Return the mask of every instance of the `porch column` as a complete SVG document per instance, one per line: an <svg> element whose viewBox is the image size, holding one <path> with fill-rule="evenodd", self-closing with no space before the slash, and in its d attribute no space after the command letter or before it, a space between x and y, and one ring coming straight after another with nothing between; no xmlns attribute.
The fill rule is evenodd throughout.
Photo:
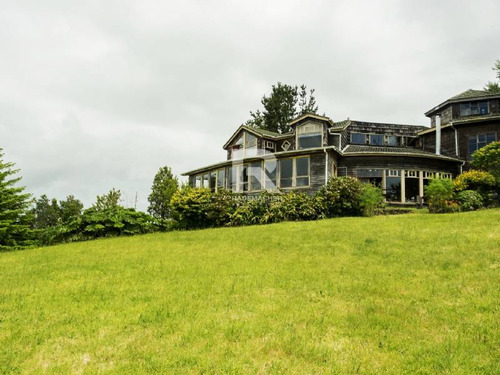
<svg viewBox="0 0 500 375"><path fill-rule="evenodd" d="M384 201L386 201L386 194L387 190L386 183L386 172L385 168L382 172L382 192L384 197Z"/></svg>
<svg viewBox="0 0 500 375"><path fill-rule="evenodd" d="M401 188L401 203L405 203L406 199L405 192L405 170L401 170L401 175L400 179L401 183L400 182Z"/></svg>
<svg viewBox="0 0 500 375"><path fill-rule="evenodd" d="M422 203L423 200L424 192L423 174L423 171L419 171L419 195Z"/></svg>

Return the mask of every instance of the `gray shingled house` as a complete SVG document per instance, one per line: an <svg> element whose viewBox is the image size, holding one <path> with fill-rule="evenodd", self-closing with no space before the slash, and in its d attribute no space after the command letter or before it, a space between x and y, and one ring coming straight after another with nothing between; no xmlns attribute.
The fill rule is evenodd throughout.
<svg viewBox="0 0 500 375"><path fill-rule="evenodd" d="M223 147L227 154L227 160L184 173L192 187L205 187L213 190L228 189L245 194L257 194L263 191L302 191L312 194L319 190L333 176L353 176L364 182L371 182L380 185L389 202L410 203L418 202L424 195L424 186L433 178L452 178L460 173L471 152L485 144L496 140L500 125L499 103L500 95L491 95L484 92L470 90L444 102L426 113L431 119L431 128L421 126L366 122L351 120L336 122L327 117L310 114L299 117L290 123L291 133L280 134L242 125L232 135Z"/></svg>

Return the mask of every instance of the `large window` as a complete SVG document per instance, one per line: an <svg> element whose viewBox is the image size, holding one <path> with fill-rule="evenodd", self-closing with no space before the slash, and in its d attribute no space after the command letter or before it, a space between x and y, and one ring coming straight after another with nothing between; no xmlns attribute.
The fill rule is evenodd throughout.
<svg viewBox="0 0 500 375"><path fill-rule="evenodd" d="M472 158L472 153L477 150L487 145L488 144L496 141L496 133L488 133L484 134L479 134L472 136L469 137L468 144L468 159L471 160Z"/></svg>
<svg viewBox="0 0 500 375"><path fill-rule="evenodd" d="M210 175L209 186L212 192L214 192L216 188L216 173L217 172L213 171L209 173L211 174Z"/></svg>
<svg viewBox="0 0 500 375"><path fill-rule="evenodd" d="M484 115L489 113L488 105L488 101L480 101L482 102L477 102L461 103L460 106L460 116Z"/></svg>
<svg viewBox="0 0 500 375"><path fill-rule="evenodd" d="M362 145L366 144L366 135L361 133L351 133L351 143L354 144L358 144Z"/></svg>
<svg viewBox="0 0 500 375"><path fill-rule="evenodd" d="M391 135L387 136L387 145L390 146L399 146L400 144L400 137Z"/></svg>
<svg viewBox="0 0 500 375"><path fill-rule="evenodd" d="M277 188L277 161L275 160L266 160L264 165L265 165L264 169L265 173L265 189L268 190L273 190Z"/></svg>
<svg viewBox="0 0 500 375"><path fill-rule="evenodd" d="M305 186L309 186L309 157L302 157L304 158L299 158L295 159L296 165L296 186L298 187Z"/></svg>
<svg viewBox="0 0 500 375"><path fill-rule="evenodd" d="M380 146L384 145L384 136L381 134L370 134L369 139L370 146L371 145L376 145Z"/></svg>
<svg viewBox="0 0 500 375"><path fill-rule="evenodd" d="M225 187L225 169L221 169L217 171L217 190L224 189Z"/></svg>
<svg viewBox="0 0 500 375"><path fill-rule="evenodd" d="M237 190L237 172L238 170L237 166L232 166L228 168L228 179L227 177L228 185L228 189L235 191Z"/></svg>
<svg viewBox="0 0 500 375"><path fill-rule="evenodd" d="M285 188L292 187L293 183L293 159L284 159L280 160L280 186L281 188Z"/></svg>
<svg viewBox="0 0 500 375"><path fill-rule="evenodd" d="M257 146L258 140L256 136L248 132L243 132L239 138L237 138L232 147L232 151L231 155L232 159L241 159L247 157L252 157L258 155L258 150Z"/></svg>
<svg viewBox="0 0 500 375"><path fill-rule="evenodd" d="M323 140L323 125L313 123L309 123L297 127L297 135L298 149L305 149L309 148L322 147L323 145L322 138Z"/></svg>
<svg viewBox="0 0 500 375"><path fill-rule="evenodd" d="M248 191L248 167L247 165L244 165L240 166L240 178L239 191L245 192Z"/></svg>
<svg viewBox="0 0 500 375"><path fill-rule="evenodd" d="M249 190L252 191L257 191L262 189L261 178L262 180L262 163L259 161L252 163L249 167L249 185L250 183Z"/></svg>
<svg viewBox="0 0 500 375"><path fill-rule="evenodd" d="M300 187L304 187L309 186L310 178L310 157L300 157L298 158L294 158L284 159L280 160L280 187L283 188Z"/></svg>

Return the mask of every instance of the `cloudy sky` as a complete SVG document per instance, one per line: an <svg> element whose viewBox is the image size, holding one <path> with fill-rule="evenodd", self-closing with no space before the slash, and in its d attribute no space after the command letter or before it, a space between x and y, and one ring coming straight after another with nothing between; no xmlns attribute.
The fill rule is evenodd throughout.
<svg viewBox="0 0 500 375"><path fill-rule="evenodd" d="M118 1L20 0L12 1L0 0L0 147L4 149L4 159L15 162L21 170L23 184L36 196L44 194L61 199L72 193L87 205L114 186L122 191L127 205L132 205L137 192L139 209L145 209L153 177L161 166L170 165L176 174L224 159L222 146L239 124L249 118L249 111L260 108L260 98L278 81L290 84L304 84L315 89L319 108L335 121L346 119L428 125L424 112L448 98L470 88L481 89L486 81L496 79L491 67L500 55L500 1L337 1L333 0L233 1L210 0L190 1L122 0Z"/></svg>

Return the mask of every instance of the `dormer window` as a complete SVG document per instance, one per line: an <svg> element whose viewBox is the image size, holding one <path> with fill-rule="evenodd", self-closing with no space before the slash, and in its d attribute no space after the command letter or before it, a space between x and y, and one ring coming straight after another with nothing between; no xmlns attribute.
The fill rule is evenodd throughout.
<svg viewBox="0 0 500 375"><path fill-rule="evenodd" d="M480 102L475 102L461 103L460 106L460 116L464 117L465 116L484 115L488 114L489 110L487 101L482 101Z"/></svg>
<svg viewBox="0 0 500 375"><path fill-rule="evenodd" d="M323 146L323 124L309 123L297 127L297 141L298 149L303 149L321 147Z"/></svg>

